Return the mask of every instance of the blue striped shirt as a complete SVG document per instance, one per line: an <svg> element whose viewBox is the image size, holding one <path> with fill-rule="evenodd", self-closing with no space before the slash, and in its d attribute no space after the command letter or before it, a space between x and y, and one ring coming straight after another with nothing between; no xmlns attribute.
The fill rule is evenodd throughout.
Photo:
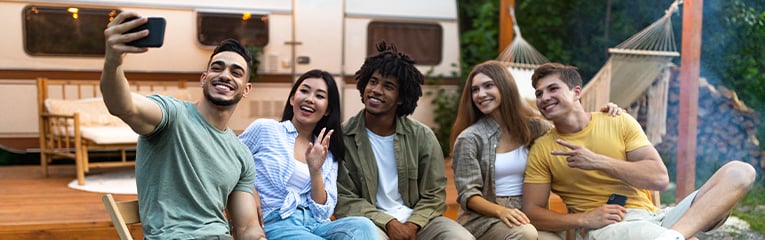
<svg viewBox="0 0 765 240"><path fill-rule="evenodd" d="M337 199L337 187L336 183L338 166L330 151L322 167L322 176L327 197L326 203L322 205L315 202L310 196L311 190L310 181L298 192L289 190L287 184L295 169L294 151L295 141L298 135L297 130L289 120L280 122L270 119L257 119L239 136L240 141L247 145L253 155L256 171L255 186L260 196L264 216L268 216L271 212L277 210L282 219L288 217L299 207L307 208L319 222L328 221L334 210Z"/></svg>

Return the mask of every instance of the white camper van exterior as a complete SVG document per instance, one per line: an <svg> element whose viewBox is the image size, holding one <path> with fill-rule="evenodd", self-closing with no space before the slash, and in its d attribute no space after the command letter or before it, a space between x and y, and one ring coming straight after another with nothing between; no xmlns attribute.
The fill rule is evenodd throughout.
<svg viewBox="0 0 765 240"><path fill-rule="evenodd" d="M133 54L126 57L124 65L129 78L152 79L187 80L194 100L202 95L196 83L205 66L213 47L200 43L198 36L199 14L218 13L260 17L267 22L267 41L258 57L260 63L253 93L241 103L231 122L231 128L238 132L244 130L255 118L279 118L293 80L302 73L312 69L326 70L334 75L341 89L344 118L352 116L363 107L352 75L360 68L374 42L369 39L376 26L399 26L424 25L440 35L440 39L426 37L421 41L433 41L440 46L437 60L417 65L420 70L433 76L453 77L453 73L459 70L459 44L456 0L389 0L385 1L365 0L215 0L123 0L21 1L0 1L0 15L5 17L0 30L4 35L0 40L0 107L5 115L0 120L0 145L20 150L37 148L38 124L35 78L42 77L57 79L98 79L103 62L102 56L41 55L30 53L26 47L26 35L25 24L24 12L29 6L116 9L123 11L134 11L145 16L165 17L167 23L163 46L143 54ZM431 97L424 95L413 117L433 127ZM431 91L442 87L455 89L457 85L427 85L424 91ZM407 42L396 42L400 49L408 44ZM456 83L453 78L448 82Z"/></svg>

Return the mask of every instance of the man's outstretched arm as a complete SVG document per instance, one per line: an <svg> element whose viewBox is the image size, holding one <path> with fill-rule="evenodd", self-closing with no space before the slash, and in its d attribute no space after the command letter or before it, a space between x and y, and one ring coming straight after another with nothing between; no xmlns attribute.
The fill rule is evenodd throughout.
<svg viewBox="0 0 765 240"><path fill-rule="evenodd" d="M116 17L113 21L108 24L104 32L106 40L105 47L106 47L105 60L100 83L101 92L105 103L110 113L120 118L124 121L138 134L147 134L154 130L157 124L161 121L162 113L158 105L150 100L142 96L132 94L129 89L128 81L126 79L122 65L124 57L127 53L142 53L147 51L147 48L134 47L126 45L128 42L148 36L148 30L125 34L125 32L147 22L147 18L139 18L128 21L125 20L134 17L138 17L138 14L133 12L123 12Z"/></svg>

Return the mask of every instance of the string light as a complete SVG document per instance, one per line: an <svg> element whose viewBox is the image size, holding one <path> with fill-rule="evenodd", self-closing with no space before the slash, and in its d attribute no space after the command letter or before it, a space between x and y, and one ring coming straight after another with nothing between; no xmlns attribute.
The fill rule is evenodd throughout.
<svg viewBox="0 0 765 240"><path fill-rule="evenodd" d="M72 7L67 9L68 12L72 13L73 20L74 19L78 19L78 13L79 9L77 8Z"/></svg>

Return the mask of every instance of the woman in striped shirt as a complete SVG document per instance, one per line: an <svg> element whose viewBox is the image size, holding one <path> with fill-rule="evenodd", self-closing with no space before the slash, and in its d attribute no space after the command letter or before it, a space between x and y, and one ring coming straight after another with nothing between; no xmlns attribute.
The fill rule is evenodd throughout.
<svg viewBox="0 0 765 240"><path fill-rule="evenodd" d="M280 123L271 119L257 119L238 138L249 147L254 159L256 168L256 177L255 186L260 196L263 211L266 236L270 239L375 239L379 237L376 227L369 219L361 217L344 218L336 221L330 221L337 199L337 190L336 183L338 163L344 157L344 148L342 138L340 103L338 88L333 78L329 73L319 70L312 70L302 75L291 89Z"/></svg>

